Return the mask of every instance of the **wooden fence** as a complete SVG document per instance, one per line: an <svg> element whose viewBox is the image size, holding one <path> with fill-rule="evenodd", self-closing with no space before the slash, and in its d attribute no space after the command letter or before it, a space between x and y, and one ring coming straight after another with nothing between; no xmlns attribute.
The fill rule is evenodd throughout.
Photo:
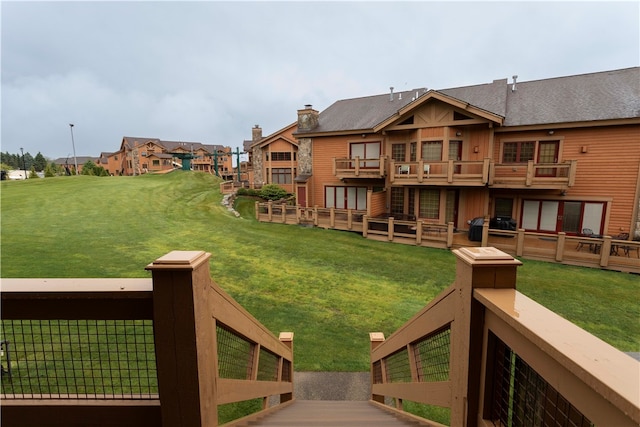
<svg viewBox="0 0 640 427"><path fill-rule="evenodd" d="M371 360L372 400L385 409L403 414L403 403L408 402L450 408L452 426L570 425L577 426L637 426L640 422L640 363L531 300L516 290L516 269L521 263L505 253L494 248L464 248L454 251L457 257L457 271L455 283L443 292L397 331L386 339L382 333L371 333ZM395 408L384 403L390 399L395 402Z"/></svg>
<svg viewBox="0 0 640 427"><path fill-rule="evenodd" d="M487 247L495 247L513 256L572 265L599 268L640 274L640 242L607 236L592 237L568 235L562 232L556 234L527 232L523 229L512 231L489 228L489 218L485 219L481 233L481 240L475 241L469 240L467 231L456 230L452 223L442 224L423 221L398 220L392 217L381 218L368 216L366 211L357 210L313 207L306 208L269 202L264 203L256 202L256 217L259 221L276 223L310 225L330 229L361 232L364 238L389 242L446 249L452 249L472 246Z"/></svg>
<svg viewBox="0 0 640 427"><path fill-rule="evenodd" d="M293 392L293 333L282 333L278 339L210 279L209 270L210 254L198 251L174 251L158 259L146 268L152 272L153 279L2 279L2 340L5 344L2 362L2 426L72 426L76 425L173 426L218 425L218 405L252 399L262 399L264 411L292 402ZM269 401L281 404L268 409Z"/></svg>

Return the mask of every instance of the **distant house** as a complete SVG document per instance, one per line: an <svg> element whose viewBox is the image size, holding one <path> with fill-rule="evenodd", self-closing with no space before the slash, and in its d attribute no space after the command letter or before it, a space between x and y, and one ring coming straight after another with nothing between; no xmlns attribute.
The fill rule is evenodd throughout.
<svg viewBox="0 0 640 427"><path fill-rule="evenodd" d="M225 178L233 174L231 148L219 145L207 145L197 142L164 141L157 138L131 137L124 136L118 153L121 158L118 164L119 175L138 175L153 172L163 172L186 166L191 170L196 170L218 175Z"/></svg>
<svg viewBox="0 0 640 427"><path fill-rule="evenodd" d="M252 143L255 180L263 172L265 181L273 180L274 158L269 156L270 167L265 165L267 153L286 152L293 156L286 167L295 168L294 190L298 205L357 210L372 216L390 216L438 224L453 223L456 228L464 229L473 217L513 218L518 227L532 232L579 234L587 229L596 234L618 235L625 232L640 238L640 67L524 82L502 79L486 84L437 90L424 88L364 97L337 101L320 113L308 105L298 111L298 124L285 128L268 141ZM292 158L297 150L297 168Z"/></svg>
<svg viewBox="0 0 640 427"><path fill-rule="evenodd" d="M77 162L78 170L78 174L81 174L83 167L86 162L91 161L96 164L100 161L97 158L88 156L80 156L74 157L70 156L65 158L58 158L53 161L56 165L64 170L68 171L69 174L72 174L75 169L76 160Z"/></svg>
<svg viewBox="0 0 640 427"><path fill-rule="evenodd" d="M298 143L293 134L298 128L295 122L266 137L262 137L262 129L257 126L252 129L253 139L249 145L245 144L245 149L249 154L249 160L247 164L251 166L251 182L256 186L267 184L276 184L290 192L294 192L294 182L297 175L298 165Z"/></svg>
<svg viewBox="0 0 640 427"><path fill-rule="evenodd" d="M107 152L102 152L96 162L97 165L103 167L107 171L109 175L117 175L119 170L121 170L121 156L119 152L115 152L111 153Z"/></svg>

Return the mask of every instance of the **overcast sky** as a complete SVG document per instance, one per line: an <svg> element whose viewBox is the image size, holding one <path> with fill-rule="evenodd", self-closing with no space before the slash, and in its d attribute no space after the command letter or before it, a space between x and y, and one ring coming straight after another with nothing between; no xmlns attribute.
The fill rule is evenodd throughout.
<svg viewBox="0 0 640 427"><path fill-rule="evenodd" d="M94 156L119 149L123 135L241 147L244 139L251 139L251 128L258 123L266 136L297 120L296 111L308 103L321 111L337 100L371 95L418 88L440 89L486 83L518 75L518 82L640 66L640 2L376 2L247 2L87 1L57 2L1 1L1 150L19 154L20 147L34 156L38 152L51 159L73 155L69 123L73 123L76 156Z"/></svg>

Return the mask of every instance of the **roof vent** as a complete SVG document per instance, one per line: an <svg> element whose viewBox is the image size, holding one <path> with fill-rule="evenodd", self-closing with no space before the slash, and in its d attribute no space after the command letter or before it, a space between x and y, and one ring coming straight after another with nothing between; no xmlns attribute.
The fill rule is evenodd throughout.
<svg viewBox="0 0 640 427"><path fill-rule="evenodd" d="M393 101L393 93L394 87L390 87L390 99L388 100Z"/></svg>
<svg viewBox="0 0 640 427"><path fill-rule="evenodd" d="M516 81L518 77L519 76L515 75L513 77L512 92L515 92L516 90Z"/></svg>

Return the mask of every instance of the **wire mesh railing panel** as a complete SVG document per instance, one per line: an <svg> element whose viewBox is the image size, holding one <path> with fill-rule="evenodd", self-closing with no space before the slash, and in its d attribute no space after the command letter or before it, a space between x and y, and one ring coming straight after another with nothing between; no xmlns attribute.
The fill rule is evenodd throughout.
<svg viewBox="0 0 640 427"><path fill-rule="evenodd" d="M279 358L274 354L270 352L263 348L261 348L260 351L258 363L257 381L278 381L278 376Z"/></svg>
<svg viewBox="0 0 640 427"><path fill-rule="evenodd" d="M542 426L591 427L595 425L574 407L523 360L500 340L496 339L496 346L494 366L494 380L493 395L491 401L491 409L492 419L498 421L505 426Z"/></svg>
<svg viewBox="0 0 640 427"><path fill-rule="evenodd" d="M282 370L282 376L281 380L284 382L291 382L292 380L291 374L292 372L291 362L288 360L284 359L283 361Z"/></svg>
<svg viewBox="0 0 640 427"><path fill-rule="evenodd" d="M6 346L2 356L2 397L26 398L77 399L134 399L157 398L158 388L152 320L6 320L2 321L1 337Z"/></svg>
<svg viewBox="0 0 640 427"><path fill-rule="evenodd" d="M405 347L404 349L386 357L385 360L385 368L387 382L393 383L394 382L411 382L411 372L408 355L408 351Z"/></svg>
<svg viewBox="0 0 640 427"><path fill-rule="evenodd" d="M251 372L253 364L254 350L254 344L218 323L217 328L218 374L220 378L249 380L247 379L251 379Z"/></svg>
<svg viewBox="0 0 640 427"><path fill-rule="evenodd" d="M382 365L381 361L377 361L373 363L373 368L372 366L373 372L373 384L382 384L383 382L382 369Z"/></svg>
<svg viewBox="0 0 640 427"><path fill-rule="evenodd" d="M416 365L419 382L445 381L449 379L450 337L450 329L448 328L435 333L424 339L413 344L414 352L416 356Z"/></svg>

